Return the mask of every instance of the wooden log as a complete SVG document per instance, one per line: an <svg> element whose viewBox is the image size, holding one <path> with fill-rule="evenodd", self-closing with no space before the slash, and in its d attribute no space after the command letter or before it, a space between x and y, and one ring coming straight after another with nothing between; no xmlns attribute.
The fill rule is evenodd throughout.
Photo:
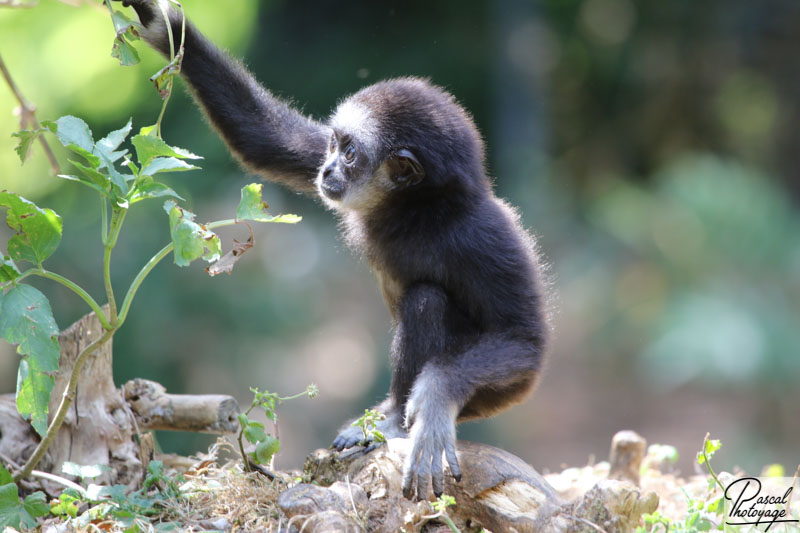
<svg viewBox="0 0 800 533"><path fill-rule="evenodd" d="M225 395L194 395L168 394L164 386L153 381L137 378L124 384L122 388L125 400L135 416L140 429L190 431L214 434L233 434L239 430L237 416L240 411L238 403L233 397Z"/></svg>

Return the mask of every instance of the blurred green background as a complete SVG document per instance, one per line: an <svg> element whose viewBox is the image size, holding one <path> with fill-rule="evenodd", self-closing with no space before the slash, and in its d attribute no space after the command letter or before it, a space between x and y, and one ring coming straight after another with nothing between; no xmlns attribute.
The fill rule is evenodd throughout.
<svg viewBox="0 0 800 533"><path fill-rule="evenodd" d="M707 430L726 445L714 460L723 470L739 466L756 473L765 463L780 462L794 470L800 438L800 211L797 49L800 44L800 4L794 0L755 2L744 0L637 2L626 0L397 1L209 1L185 0L188 15L212 40L242 58L265 85L317 117L325 117L340 97L382 78L409 74L427 76L448 89L471 111L488 144L488 166L498 194L520 208L526 227L536 234L549 267L554 333L548 365L532 400L492 420L460 426L459 437L501 446L543 470L605 458L612 435L619 429L635 429L651 441L677 445L685 473ZM329 444L341 422L381 399L388 387L389 318L369 269L338 239L335 217L316 202L267 184L263 192L274 213L293 212L305 217L300 225L256 227L257 244L230 276L207 277L199 263L183 270L165 260L142 286L127 323L114 340L116 382L142 376L162 382L172 392L232 394L246 405L251 385L289 395L317 382L322 397L282 405L280 467L297 467L309 451ZM34 9L0 9L0 52L22 91L37 107L40 121L74 113L88 122L98 138L133 117L135 128L153 123L161 104L148 79L164 62L141 44L142 64L123 69L109 55L114 32L106 9L97 2L69 4L44 0ZM0 184L62 214L65 238L48 267L77 280L99 298L102 293L97 202L91 191L51 176L39 146L21 168L10 135L19 128L10 90L0 85ZM201 220L229 218L249 177L236 164L180 86L165 115L164 139L206 157L201 170L166 178ZM118 290L124 289L143 263L168 240L167 218L157 201L132 210L112 264ZM59 326L65 327L86 311L81 301L55 284L36 282L50 297ZM207 447L210 437L164 432L158 436L165 451L188 453ZM14 389L17 357L10 345L0 345L0 392ZM224 235L244 238L242 229Z"/></svg>

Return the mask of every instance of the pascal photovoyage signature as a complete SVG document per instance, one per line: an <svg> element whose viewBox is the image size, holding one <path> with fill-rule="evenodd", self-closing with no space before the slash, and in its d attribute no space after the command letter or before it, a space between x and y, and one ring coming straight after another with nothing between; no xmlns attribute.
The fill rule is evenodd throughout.
<svg viewBox="0 0 800 533"><path fill-rule="evenodd" d="M735 526L755 525L756 526L768 524L765 531L767 531L776 523L800 522L798 519L787 518L787 511L791 498L793 486L789 486L782 496L767 494L761 495L762 483L757 477L744 477L730 483L725 490L724 497L727 502L731 502L726 514L726 525Z"/></svg>

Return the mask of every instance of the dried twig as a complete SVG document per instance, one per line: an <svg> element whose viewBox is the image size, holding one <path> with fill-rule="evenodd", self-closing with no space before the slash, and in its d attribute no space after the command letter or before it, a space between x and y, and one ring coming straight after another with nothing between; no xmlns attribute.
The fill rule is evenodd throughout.
<svg viewBox="0 0 800 533"><path fill-rule="evenodd" d="M1 56L0 57L0 72L19 103L20 107L20 125L22 129L27 129L30 124L35 129L39 129L41 126L35 116L35 106L26 100L14 82ZM58 163L44 136L39 135L39 140L50 163L53 174L60 174L60 169ZM13 7L29 7L31 6L20 4L15 0L0 0L0 5L9 5Z"/></svg>

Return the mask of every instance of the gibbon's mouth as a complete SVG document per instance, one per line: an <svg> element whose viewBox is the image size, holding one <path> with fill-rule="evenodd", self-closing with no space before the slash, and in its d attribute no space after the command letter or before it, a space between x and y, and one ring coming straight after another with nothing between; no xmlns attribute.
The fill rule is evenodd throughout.
<svg viewBox="0 0 800 533"><path fill-rule="evenodd" d="M321 182L320 188L323 194L328 198L332 200L341 200L344 195L345 191L345 185L342 181L327 180Z"/></svg>

